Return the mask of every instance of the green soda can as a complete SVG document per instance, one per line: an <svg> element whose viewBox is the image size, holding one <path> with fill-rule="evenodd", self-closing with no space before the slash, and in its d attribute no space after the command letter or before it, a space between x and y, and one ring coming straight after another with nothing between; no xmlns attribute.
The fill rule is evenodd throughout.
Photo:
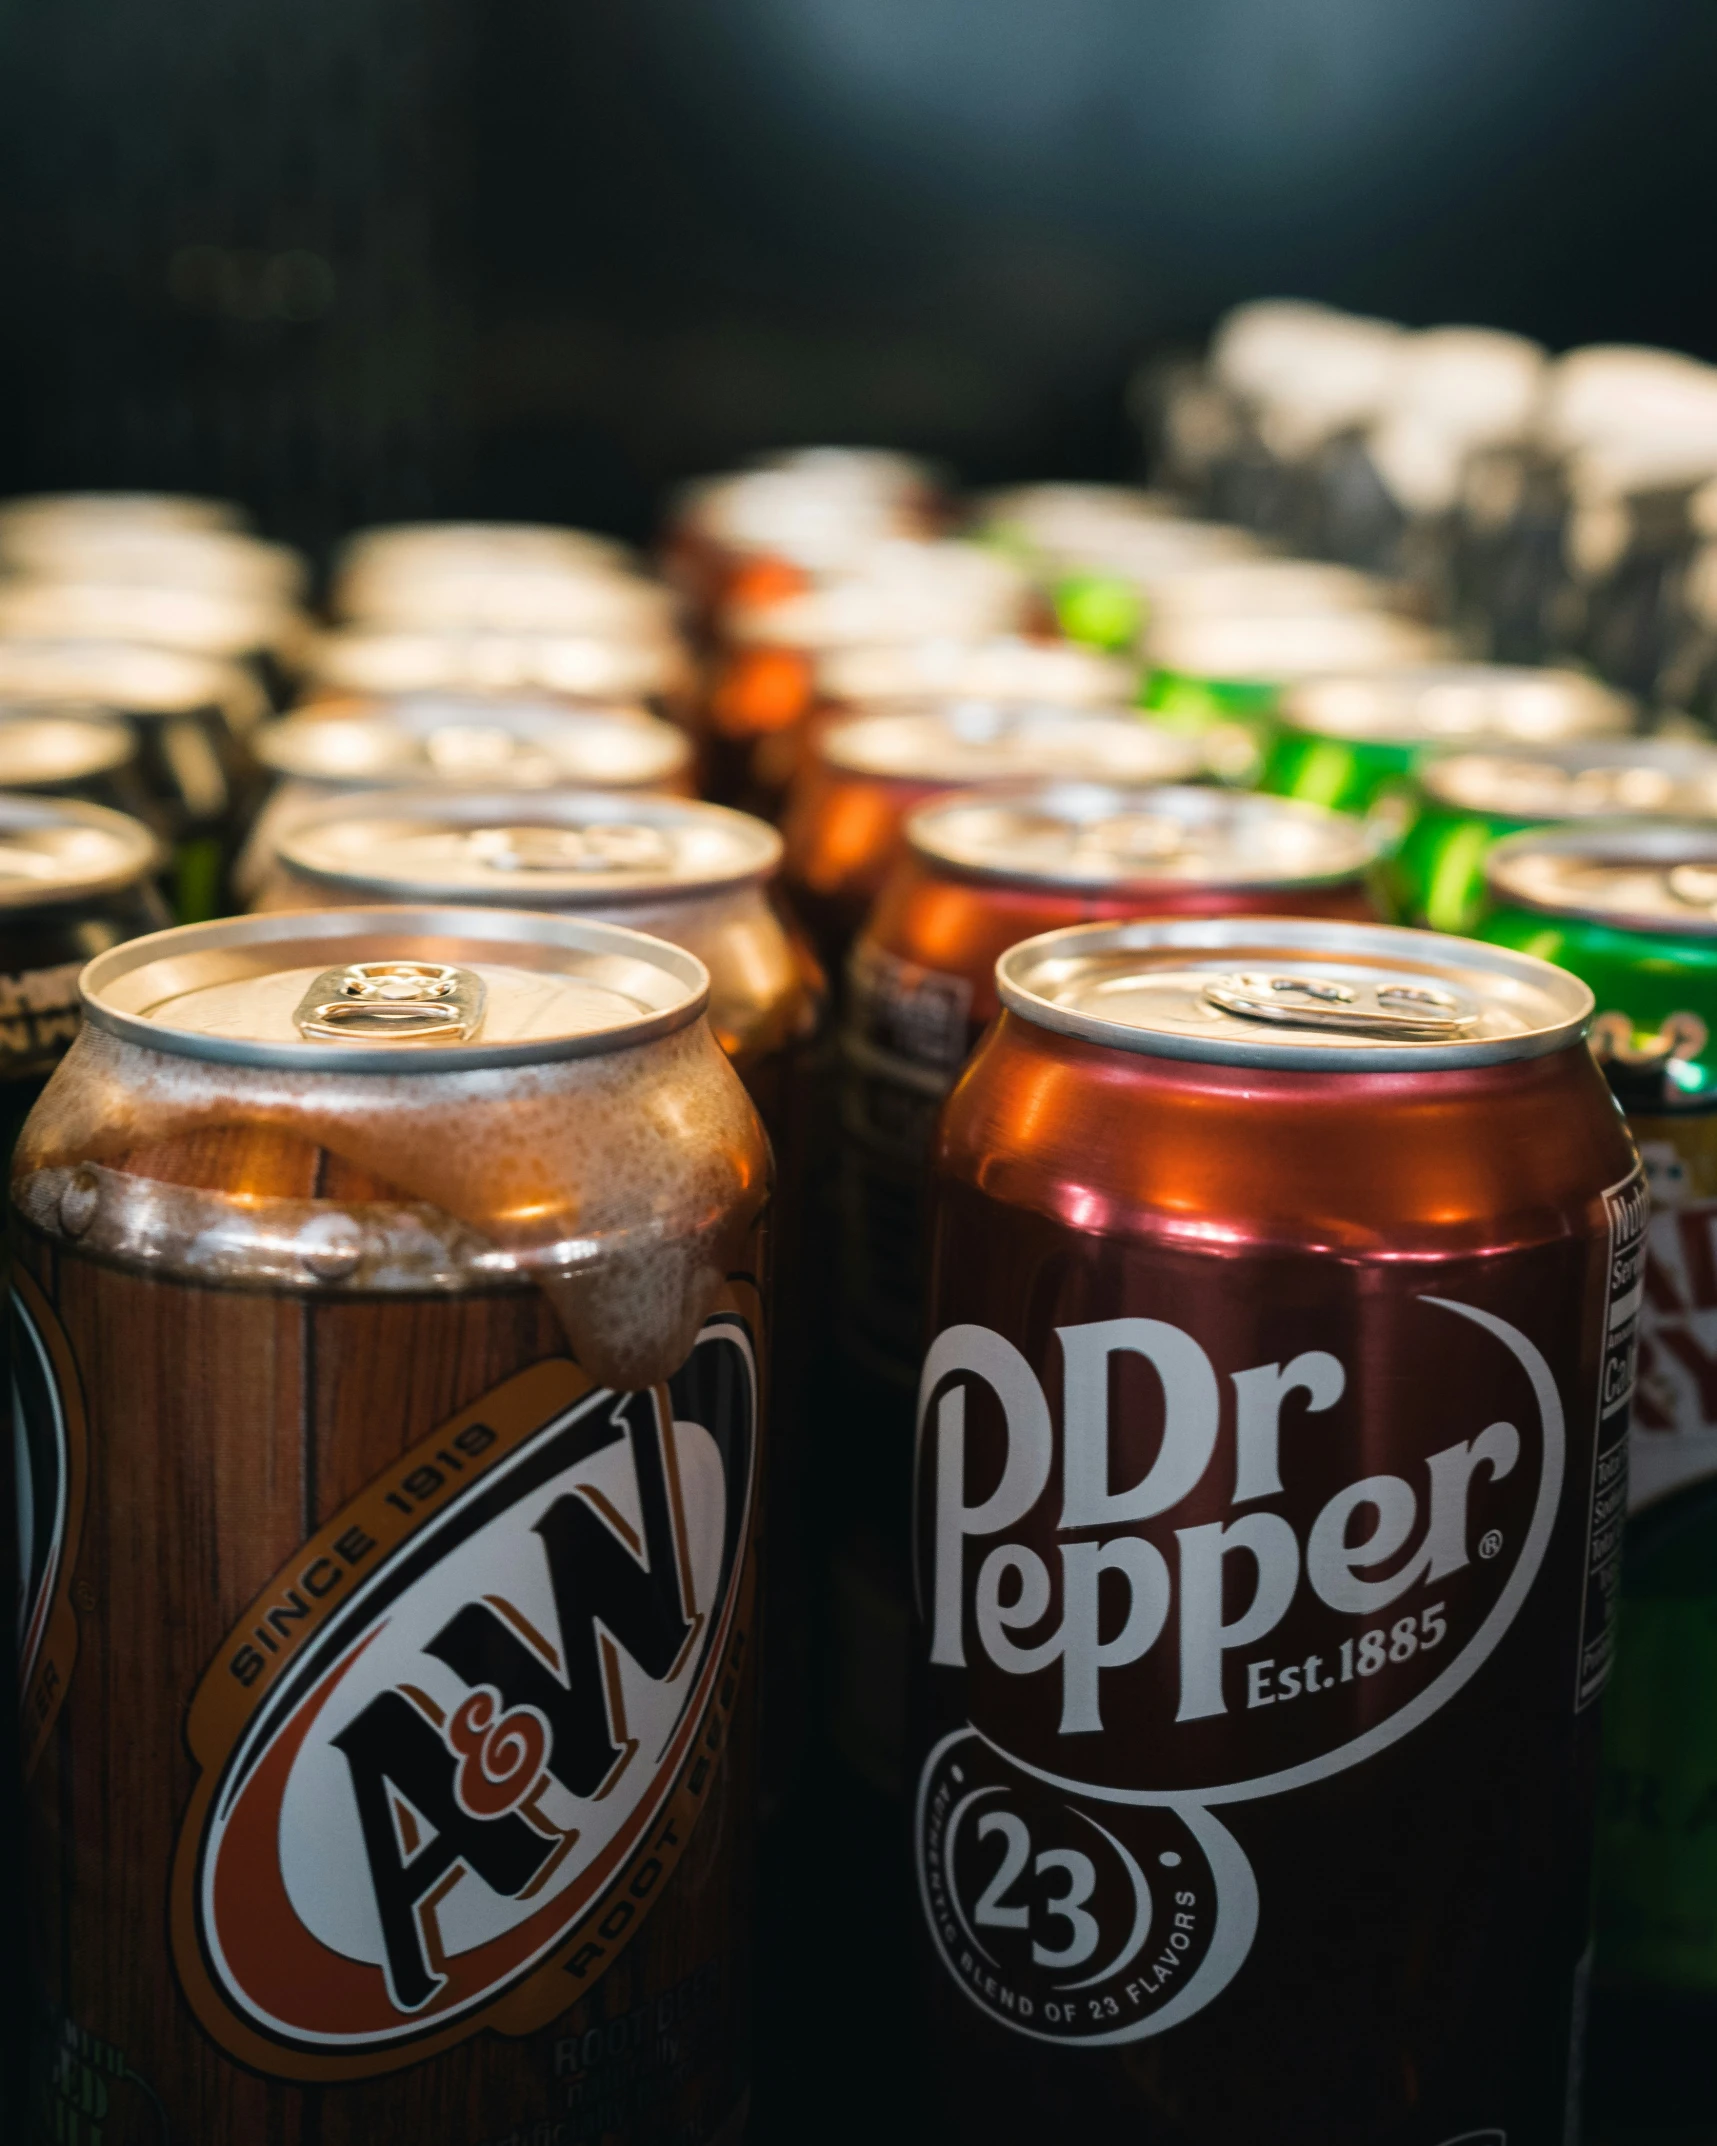
<svg viewBox="0 0 1717 2146"><path fill-rule="evenodd" d="M1392 850L1405 840L1419 808L1417 772L1431 753L1457 743L1486 747L1563 744L1622 735L1633 725L1632 704L1578 673L1494 665L1407 666L1368 675L1308 677L1283 696L1260 787L1369 818Z"/></svg>
<svg viewBox="0 0 1717 2146"><path fill-rule="evenodd" d="M1441 750L1419 764L1419 811L1393 862L1389 881L1401 921L1464 935L1474 929L1487 907L1485 863L1494 844L1505 837L1556 822L1621 817L1671 817L1717 821L1717 748L1696 741L1664 738L1630 738L1473 751Z"/></svg>
<svg viewBox="0 0 1717 2146"><path fill-rule="evenodd" d="M1365 673L1424 665L1445 652L1439 636L1422 624L1390 613L1362 610L1292 613L1210 614L1164 608L1148 624L1142 644L1147 666L1140 704L1167 726L1194 732L1236 727L1249 748L1251 777L1263 766L1273 736L1277 710L1285 694L1305 680L1335 672Z"/></svg>
<svg viewBox="0 0 1717 2146"><path fill-rule="evenodd" d="M1600 1800L1592 2063L1600 2079L1614 2056L1636 2118L1667 2123L1710 2113L1709 2050L1717 2024L1717 828L1708 822L1633 820L1567 825L1511 836L1492 849L1487 870L1493 907L1480 936L1557 962L1585 980L1598 1000L1591 1038L1645 1160L1653 1209L1639 1300L1639 1367L1629 1448L1626 1546ZM1594 1498L1593 1570L1609 1559L1624 1511L1620 1484Z"/></svg>

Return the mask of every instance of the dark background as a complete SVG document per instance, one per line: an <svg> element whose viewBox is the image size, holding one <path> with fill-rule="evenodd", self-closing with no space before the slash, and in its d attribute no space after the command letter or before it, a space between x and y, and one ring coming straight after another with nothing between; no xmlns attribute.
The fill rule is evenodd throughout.
<svg viewBox="0 0 1717 2146"><path fill-rule="evenodd" d="M1710 236L1717 11L1698 0L563 0L0 0L0 489L81 483L180 484L241 495L275 531L317 544L353 520L430 511L560 516L643 533L666 480L780 442L826 437L910 443L977 477L1126 468L1120 386L1140 354L1197 337L1224 304L1263 291L1305 293L1411 320L1488 320L1549 340L1656 339L1717 357Z"/></svg>

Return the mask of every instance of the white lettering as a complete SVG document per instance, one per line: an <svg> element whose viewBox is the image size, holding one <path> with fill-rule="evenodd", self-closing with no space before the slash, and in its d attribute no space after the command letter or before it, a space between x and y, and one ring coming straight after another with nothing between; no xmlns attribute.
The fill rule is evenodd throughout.
<svg viewBox="0 0 1717 2146"><path fill-rule="evenodd" d="M1285 1615L1298 1585L1300 1549L1290 1524L1278 1515L1260 1513L1247 1514L1225 1526L1217 1522L1176 1531L1180 1549L1181 1615L1181 1695L1176 1720L1198 1719L1227 1711L1221 1680L1225 1652L1252 1644L1270 1632ZM1253 1557L1257 1575L1252 1602L1231 1624L1222 1615L1224 1562L1238 1550Z"/></svg>
<svg viewBox="0 0 1717 2146"><path fill-rule="evenodd" d="M1166 1561L1154 1546L1138 1537L1122 1536L1101 1543L1086 1542L1063 1545L1063 1704L1060 1734L1101 1731L1099 1681L1102 1668L1124 1666L1141 1658L1158 1639L1168 1618L1172 1586ZM1099 1636L1100 1575L1106 1570L1123 1574L1128 1586L1128 1610L1119 1632L1105 1643Z"/></svg>
<svg viewBox="0 0 1717 2146"><path fill-rule="evenodd" d="M1158 1516L1178 1504L1199 1483L1216 1447L1221 1399L1214 1369L1198 1342L1178 1328L1156 1319L1126 1318L1058 1328L1064 1356L1064 1527L1124 1525ZM1163 1436L1155 1461L1134 1486L1118 1491L1110 1489L1109 1369L1111 1356L1123 1351L1143 1356L1157 1372L1164 1398Z"/></svg>
<svg viewBox="0 0 1717 2146"><path fill-rule="evenodd" d="M1417 1500L1409 1483L1393 1475L1378 1475L1356 1481L1330 1499L1313 1524L1307 1544L1306 1574L1315 1592L1330 1608L1358 1615L1376 1612L1398 1599L1423 1573L1422 1555L1389 1578L1369 1582L1356 1577L1356 1569L1379 1565L1400 1552L1412 1533L1417 1517ZM1365 1506L1376 1510L1376 1523L1370 1534L1357 1544L1348 1544L1347 1532L1350 1519Z"/></svg>
<svg viewBox="0 0 1717 2146"><path fill-rule="evenodd" d="M1321 1412L1333 1406L1345 1390L1345 1372L1339 1360L1325 1351L1309 1351L1296 1356L1285 1368L1279 1364L1264 1365L1232 1374L1237 1404L1235 1505L1282 1492L1279 1444L1281 1408L1291 1393L1304 1392L1307 1412Z"/></svg>

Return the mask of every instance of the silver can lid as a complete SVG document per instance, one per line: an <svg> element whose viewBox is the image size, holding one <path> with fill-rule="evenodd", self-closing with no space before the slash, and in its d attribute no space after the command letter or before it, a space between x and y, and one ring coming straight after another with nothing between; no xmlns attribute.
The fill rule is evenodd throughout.
<svg viewBox="0 0 1717 2146"><path fill-rule="evenodd" d="M1621 736L1632 727L1634 712L1630 701L1574 671L1472 663L1409 668L1364 675L1330 675L1304 680L1285 694L1277 714L1286 728L1350 742L1413 746L1471 739L1551 745L1582 739Z"/></svg>
<svg viewBox="0 0 1717 2146"><path fill-rule="evenodd" d="M1279 687L1327 673L1372 671L1433 663L1448 651L1445 639L1420 623L1389 614L1361 611L1275 615L1170 614L1150 622L1144 647L1151 664L1160 669L1217 683Z"/></svg>
<svg viewBox="0 0 1717 2146"><path fill-rule="evenodd" d="M691 765L691 743L683 732L640 709L572 708L550 703L425 695L351 713L290 715L264 727L253 742L257 756L271 771L302 780L343 785L384 786L441 781L489 786L647 788L684 777Z"/></svg>
<svg viewBox="0 0 1717 2146"><path fill-rule="evenodd" d="M1417 775L1425 794L1438 805L1466 812L1545 821L1632 816L1717 817L1717 748L1688 739L1646 738L1480 752L1442 752L1422 764Z"/></svg>
<svg viewBox="0 0 1717 2146"><path fill-rule="evenodd" d="M635 1046L680 1028L699 1016L708 1001L709 977L701 962L679 947L615 925L572 917L497 910L425 907L286 912L182 927L127 942L92 960L79 979L88 1020L138 1045L193 1058L308 1072L464 1071L556 1061Z"/></svg>
<svg viewBox="0 0 1717 2146"><path fill-rule="evenodd" d="M1204 748L1196 738L1158 726L1136 713L953 701L944 706L849 717L830 724L819 746L827 765L842 772L884 780L964 787L1003 780L1060 778L1129 784L1181 781L1205 772Z"/></svg>
<svg viewBox="0 0 1717 2146"><path fill-rule="evenodd" d="M820 689L831 700L870 708L882 704L969 700L997 703L1035 703L1063 707L1127 707L1137 684L1136 665L1072 644L1031 641L1022 637L1007 636L971 643L948 640L832 651L818 663Z"/></svg>
<svg viewBox="0 0 1717 2146"><path fill-rule="evenodd" d="M769 878L779 867L782 838L765 823L725 807L674 798L563 791L530 796L418 790L329 801L297 820L278 846L281 863L305 878L352 895L415 902L469 902L555 909L672 900L724 890Z"/></svg>
<svg viewBox="0 0 1717 2146"><path fill-rule="evenodd" d="M17 911L86 900L134 886L158 869L163 861L160 845L151 831L125 814L77 801L0 793L0 910Z"/></svg>
<svg viewBox="0 0 1717 2146"><path fill-rule="evenodd" d="M667 633L621 642L594 636L371 630L353 627L323 634L311 653L309 669L322 685L341 691L389 696L416 693L450 693L509 696L541 694L586 701L640 698L685 690L691 679L689 659L678 637Z"/></svg>
<svg viewBox="0 0 1717 2146"><path fill-rule="evenodd" d="M1024 941L1001 957L995 974L1005 1006L1036 1025L1104 1046L1155 1056L1287 1070L1384 1072L1466 1068L1546 1054L1579 1041L1594 1008L1592 994L1575 976L1531 957L1445 935L1391 928L1285 919L1181 919L1074 927Z"/></svg>
<svg viewBox="0 0 1717 2146"><path fill-rule="evenodd" d="M29 790L59 788L90 782L123 768L137 756L137 741L129 726L91 708L87 713L60 712L33 714L21 709L13 713L0 705L0 790Z"/></svg>
<svg viewBox="0 0 1717 2146"><path fill-rule="evenodd" d="M905 825L909 846L922 857L970 876L1090 890L1185 886L1290 889L1347 882L1376 863L1379 841L1360 821L1314 804L1270 796L1187 786L1124 788L1098 784L1058 783L953 795L917 808Z"/></svg>
<svg viewBox="0 0 1717 2146"><path fill-rule="evenodd" d="M1651 932L1707 937L1717 931L1717 825L1710 821L1630 819L1552 827L1507 837L1490 850L1485 869L1493 898L1507 905Z"/></svg>
<svg viewBox="0 0 1717 2146"><path fill-rule="evenodd" d="M217 715L244 729L265 703L260 684L240 666L197 655L128 642L76 640L0 641L0 701L89 704L140 719Z"/></svg>

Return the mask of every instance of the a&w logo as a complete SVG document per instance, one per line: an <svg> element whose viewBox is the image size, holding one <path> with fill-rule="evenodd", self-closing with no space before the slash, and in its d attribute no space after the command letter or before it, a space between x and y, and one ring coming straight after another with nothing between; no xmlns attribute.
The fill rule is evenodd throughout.
<svg viewBox="0 0 1717 2146"><path fill-rule="evenodd" d="M686 1844L713 1775L747 1640L751 1519L756 1473L756 1378L749 1324L730 1313L713 1318L669 1386L626 1395L596 1390L565 1359L533 1366L434 1434L325 1527L253 1605L203 1682L191 1709L189 1741L205 1769L182 1835L175 1874L174 1927L179 1970L206 2026L246 2061L294 2077L340 2077L416 2060L484 2023L523 2032L565 2010L627 1943Z"/></svg>

